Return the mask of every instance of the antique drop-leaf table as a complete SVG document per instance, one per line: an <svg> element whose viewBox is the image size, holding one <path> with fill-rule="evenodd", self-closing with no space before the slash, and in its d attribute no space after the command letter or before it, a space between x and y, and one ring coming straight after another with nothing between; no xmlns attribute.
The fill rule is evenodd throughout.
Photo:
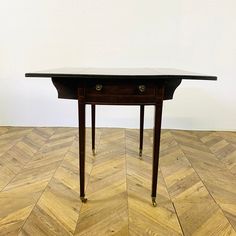
<svg viewBox="0 0 236 236"><path fill-rule="evenodd" d="M80 179L80 197L82 202L86 202L84 187L85 175L85 110L86 104L92 104L92 123L94 132L95 105L139 105L141 109L140 118L140 127L142 127L143 120L144 105L154 105L155 109L154 126L153 151L152 184L152 190L151 194L153 206L156 206L157 179L159 158L160 138L163 100L172 99L175 90L180 84L182 79L191 80L216 80L217 76L209 76L180 70L172 69L142 68L62 68L53 70L31 73L26 73L26 77L42 77L51 78L53 83L57 90L59 98L70 99L74 99L78 100L79 123L79 157ZM94 151L94 138L95 134L93 131L93 153ZM141 156L142 143L140 142L140 154ZM142 139L142 132L140 132L140 140Z"/></svg>

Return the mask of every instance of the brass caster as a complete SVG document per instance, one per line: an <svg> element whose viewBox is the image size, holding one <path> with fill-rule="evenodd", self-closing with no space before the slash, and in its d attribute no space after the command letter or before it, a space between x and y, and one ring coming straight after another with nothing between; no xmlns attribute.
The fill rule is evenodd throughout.
<svg viewBox="0 0 236 236"><path fill-rule="evenodd" d="M80 197L81 201L84 203L86 203L87 202L87 198L83 197Z"/></svg>
<svg viewBox="0 0 236 236"><path fill-rule="evenodd" d="M93 156L95 156L95 149L92 149Z"/></svg>
<svg viewBox="0 0 236 236"><path fill-rule="evenodd" d="M141 161L142 157L142 149L139 149L139 158Z"/></svg>
<svg viewBox="0 0 236 236"><path fill-rule="evenodd" d="M156 199L155 197L152 197L152 203L153 207L156 207L157 206Z"/></svg>

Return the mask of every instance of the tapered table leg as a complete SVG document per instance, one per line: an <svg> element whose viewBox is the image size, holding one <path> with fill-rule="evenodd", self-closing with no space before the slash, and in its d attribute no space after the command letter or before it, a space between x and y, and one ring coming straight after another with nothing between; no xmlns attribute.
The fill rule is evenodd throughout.
<svg viewBox="0 0 236 236"><path fill-rule="evenodd" d="M143 136L144 120L144 105L140 105L140 140L139 151L139 155L140 159L142 158L143 142Z"/></svg>
<svg viewBox="0 0 236 236"><path fill-rule="evenodd" d="M94 156L95 154L95 104L92 104L91 107L91 116L92 120L91 118L92 122L92 151Z"/></svg>
<svg viewBox="0 0 236 236"><path fill-rule="evenodd" d="M160 104L156 104L155 107L154 129L153 148L153 161L152 180L152 193L151 195L152 199L152 203L155 208L156 204L157 185L158 169L159 159L160 141L161 127L162 109L162 101Z"/></svg>
<svg viewBox="0 0 236 236"><path fill-rule="evenodd" d="M82 202L86 202L87 200L85 197L85 189L84 191L85 185L85 104L84 99L79 99L78 103L79 117L79 164L80 182L80 198Z"/></svg>

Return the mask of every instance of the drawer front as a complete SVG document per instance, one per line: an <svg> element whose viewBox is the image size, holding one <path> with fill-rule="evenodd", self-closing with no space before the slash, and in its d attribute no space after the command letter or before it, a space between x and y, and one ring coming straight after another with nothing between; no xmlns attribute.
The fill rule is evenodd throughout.
<svg viewBox="0 0 236 236"><path fill-rule="evenodd" d="M154 87L149 84L139 83L141 84L114 84L98 82L96 83L86 85L86 96L93 95L122 95L143 95L154 96L155 94L155 87Z"/></svg>
<svg viewBox="0 0 236 236"><path fill-rule="evenodd" d="M162 91L163 91L162 86L151 83L139 82L133 82L126 81L125 84L123 80L122 84L118 81L110 83L107 81L97 81L92 83L87 83L85 86L85 99L87 103L114 104L142 104L140 103L154 104L157 99L161 99L163 95Z"/></svg>

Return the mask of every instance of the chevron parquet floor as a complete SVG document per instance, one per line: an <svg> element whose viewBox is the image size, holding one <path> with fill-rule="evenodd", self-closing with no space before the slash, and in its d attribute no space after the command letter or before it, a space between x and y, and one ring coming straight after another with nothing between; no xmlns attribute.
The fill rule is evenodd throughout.
<svg viewBox="0 0 236 236"><path fill-rule="evenodd" d="M139 160L138 155L139 131L132 129L96 129L96 156L92 157L90 129L87 129L86 160L86 194L89 202L82 204L79 198L78 137L76 128L34 128L0 127L0 235L16 235L25 236L58 235L95 236L114 235L158 235L162 236L175 235L198 235L203 236L236 235L236 132L206 132L167 130L162 130L161 141L161 150L159 174L157 208L152 207L150 195L152 162L152 130L144 130L144 148L143 159Z"/></svg>

